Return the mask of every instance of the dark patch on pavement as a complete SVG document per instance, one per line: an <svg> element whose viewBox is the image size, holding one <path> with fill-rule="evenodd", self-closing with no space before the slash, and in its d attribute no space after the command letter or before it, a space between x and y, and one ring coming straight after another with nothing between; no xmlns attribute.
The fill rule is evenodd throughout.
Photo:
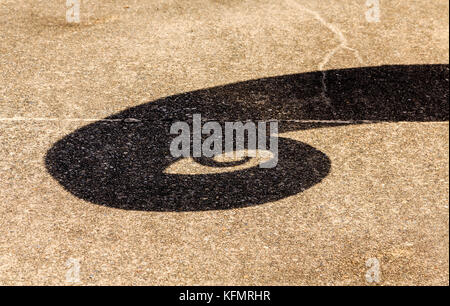
<svg viewBox="0 0 450 306"><path fill-rule="evenodd" d="M275 201L301 192L320 182L329 172L331 165L329 158L323 153L304 143L279 137L279 161L277 167L271 169L253 168L220 174L186 175L163 174L164 170L177 160L169 152L170 141L176 136L169 134L170 126L177 121L192 122L192 114L201 114L203 119L218 121L222 124L226 121L238 121L279 120L279 133L288 131L373 122L416 121L420 122L449 121L449 65L413 65L409 66L387 66L326 71L327 93L323 93L323 72L315 72L259 79L186 93L165 98L129 109L106 119L115 121L100 121L86 126L72 133L56 143L48 152L45 160L48 171L64 188L79 198L98 204L121 209L152 211L199 211L238 208ZM306 122L309 120L338 121L332 122Z"/></svg>

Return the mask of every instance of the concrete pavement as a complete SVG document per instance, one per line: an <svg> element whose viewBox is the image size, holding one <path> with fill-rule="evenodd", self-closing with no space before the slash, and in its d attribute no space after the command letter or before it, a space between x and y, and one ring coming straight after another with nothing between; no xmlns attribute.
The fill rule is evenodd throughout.
<svg viewBox="0 0 450 306"><path fill-rule="evenodd" d="M2 0L0 4L0 242L0 285L116 284L124 285L448 285L449 251L448 221L449 165L448 91L441 91L448 83L448 1L381 1L379 22L367 22L365 1L255 1L149 1L81 1L80 25L67 24L65 1ZM46 158L56 143L88 125L143 105L163 107L166 97L182 97L200 89L210 115L217 101L225 101L225 114L249 115L247 119L257 120L253 115L275 116L279 120L331 119L339 122L350 118L310 118L283 106L295 101L317 105L324 103L322 81L326 81L332 103L338 101L343 109L347 102L373 106L372 112L388 108L382 92L376 97L376 85L367 91L359 85L369 73L360 67L379 67L408 66L399 83L423 85L395 91L403 94L389 101L414 105L416 119L378 117L377 123L307 128L303 126L286 126L280 134L290 144L304 143L325 154L331 164L328 170L307 189L276 197L263 197L256 203L245 202L242 206L211 210L135 209L140 197L127 202L132 207L113 208L117 201L98 201L97 188L85 196L69 186L86 183L77 172L71 182L57 174L61 164L52 172ZM287 190L299 187L295 179L302 175L287 154L283 157ZM310 96L282 95L293 92L308 73L312 73ZM201 105L202 100L170 99L169 115L184 109L187 102ZM227 203L226 183L222 183L222 194L204 192L209 203ZM395 71L387 68L374 84L395 83ZM180 203L184 197L175 198L169 193L155 204L163 207ZM375 261L379 263L380 280L365 277ZM67 165L83 163L68 151L61 155ZM86 133L83 141L92 136L92 143L104 143L104 134ZM432 100L446 108L430 111L426 120L426 104ZM277 108L265 107L266 97L277 97ZM349 68L359 68L343 80L338 77ZM227 89L230 83L242 88L241 95ZM270 78L259 87L244 82ZM269 191L268 179L253 188L264 186ZM442 65L438 73L431 73L435 64ZM154 173L139 163L145 175ZM72 278L79 264L79 278ZM141 135L143 129L136 129L133 135ZM298 74L294 81L285 76ZM410 67L426 67L418 72Z"/></svg>

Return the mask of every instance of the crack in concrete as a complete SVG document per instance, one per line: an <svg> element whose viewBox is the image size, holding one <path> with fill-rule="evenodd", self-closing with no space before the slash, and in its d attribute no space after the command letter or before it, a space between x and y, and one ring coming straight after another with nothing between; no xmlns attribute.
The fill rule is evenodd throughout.
<svg viewBox="0 0 450 306"><path fill-rule="evenodd" d="M57 118L35 117L7 117L5 118L0 118L0 122L27 121L67 121L74 122L78 121L85 122L115 122L134 123L138 123L147 122L150 120L145 120L133 118L114 119L96 118ZM342 123L346 124L367 123L367 124L374 123L411 123L411 121L381 120L320 120L304 119L306 120L298 119L278 119L280 120L272 119L256 119L252 120L248 120L245 122L269 122L274 121L281 122L304 123ZM202 118L202 121L206 122L217 121L223 121L225 120L209 119L211 118L206 119ZM431 123L441 123L448 124L448 122L434 121L428 121ZM233 122L237 122L230 119L224 121ZM156 122L160 120L155 120L152 122Z"/></svg>
<svg viewBox="0 0 450 306"><path fill-rule="evenodd" d="M325 100L327 104L331 106L330 99L327 94L328 89L326 84L327 72L323 70L325 66L331 59L339 50L348 50L352 52L362 66L364 62L358 50L350 47L349 48L347 39L340 29L334 25L328 22L316 11L307 8L300 4L295 0L284 0L290 6L305 12L312 16L319 22L337 36L340 44L328 52L322 61L318 66L318 68L322 73L322 96Z"/></svg>
<svg viewBox="0 0 450 306"><path fill-rule="evenodd" d="M322 61L318 66L318 70L320 70L322 74L322 91L321 96L329 106L331 110L335 113L330 99L327 94L328 91L326 82L327 76L327 72L323 70L327 64L339 50L347 50L351 51L361 64L365 64L359 53L359 51L353 48L349 47L347 39L340 29L328 22L316 11L310 9L298 3L297 0L285 0L285 3L296 9L306 12L337 36L339 43L335 48L328 52ZM83 121L92 122L96 121L113 122L140 122L140 120L132 118L125 119L75 118L41 118L19 117L14 117L10 118L0 118L0 121ZM324 120L326 121L314 121L315 122L324 122L337 123L341 122L345 123L349 121L329 120L331 121ZM293 120L295 122L313 122L313 121ZM292 120L279 120L288 122Z"/></svg>
<svg viewBox="0 0 450 306"><path fill-rule="evenodd" d="M125 121L128 119L110 119L98 118L100 119L94 118L61 118L39 117L7 117L5 118L0 118L0 121L81 121L94 122L98 121L115 122ZM129 118L131 120L137 120L139 119Z"/></svg>

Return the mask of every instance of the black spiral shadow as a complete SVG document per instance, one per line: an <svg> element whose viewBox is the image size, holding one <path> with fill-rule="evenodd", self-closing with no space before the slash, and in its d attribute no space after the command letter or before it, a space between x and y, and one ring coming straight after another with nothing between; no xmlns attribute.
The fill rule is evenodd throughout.
<svg viewBox="0 0 450 306"><path fill-rule="evenodd" d="M448 121L449 65L413 65L409 66L387 66L326 71L326 93L322 84L323 72L315 72L259 79L171 96L126 110L101 121L83 127L60 140L48 151L45 160L48 171L64 188L79 198L98 204L121 209L151 211L199 211L237 208L275 201L301 192L320 182L329 172L331 166L329 158L323 153L304 143L279 137L279 161L277 167L271 169L253 168L220 174L186 175L165 174L164 170L177 160L169 152L170 141L176 136L169 134L170 126L177 121L192 121L192 114L201 114L203 119L219 121L222 125L225 121L268 120L272 119L279 120L279 133L287 131L386 121Z"/></svg>

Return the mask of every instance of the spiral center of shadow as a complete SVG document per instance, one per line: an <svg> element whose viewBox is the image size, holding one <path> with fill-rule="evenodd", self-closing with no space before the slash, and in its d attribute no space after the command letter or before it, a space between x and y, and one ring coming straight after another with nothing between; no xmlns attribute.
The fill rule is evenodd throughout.
<svg viewBox="0 0 450 306"><path fill-rule="evenodd" d="M236 167L244 164L250 161L252 157L248 156L244 156L238 160L232 161L218 161L213 158L205 157L194 157L194 161L201 165L212 167L220 168L231 167Z"/></svg>

